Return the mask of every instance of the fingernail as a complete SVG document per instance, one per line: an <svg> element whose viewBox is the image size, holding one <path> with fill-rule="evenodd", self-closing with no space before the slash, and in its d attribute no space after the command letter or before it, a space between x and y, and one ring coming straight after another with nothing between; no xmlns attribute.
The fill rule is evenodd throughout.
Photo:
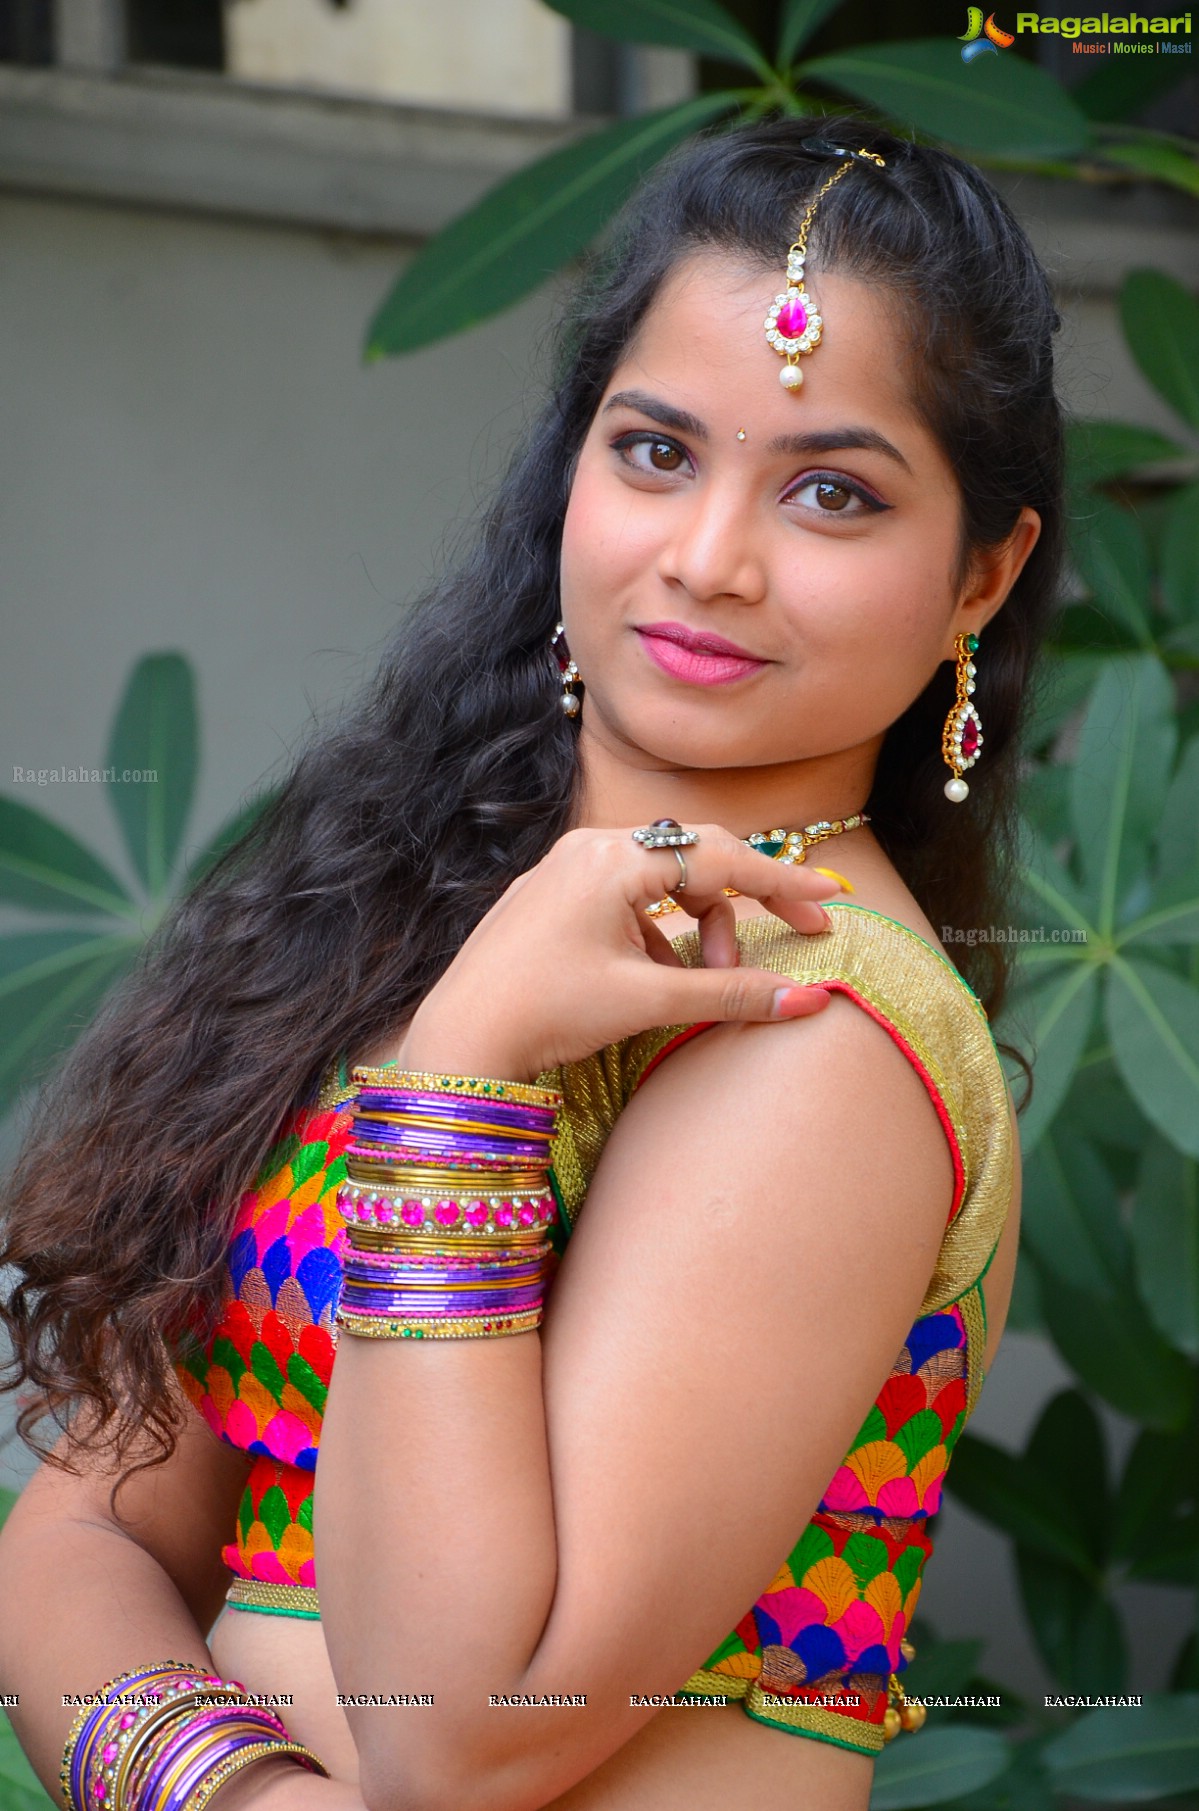
<svg viewBox="0 0 1199 1811"><path fill-rule="evenodd" d="M838 882L843 891L853 894L856 890L848 879L836 871L828 868L814 866L814 871Z"/></svg>
<svg viewBox="0 0 1199 1811"><path fill-rule="evenodd" d="M776 990L773 997L772 1008L773 1016L779 1018L798 1015L810 1005L810 995L819 994L829 997L829 989L810 986L793 986Z"/></svg>

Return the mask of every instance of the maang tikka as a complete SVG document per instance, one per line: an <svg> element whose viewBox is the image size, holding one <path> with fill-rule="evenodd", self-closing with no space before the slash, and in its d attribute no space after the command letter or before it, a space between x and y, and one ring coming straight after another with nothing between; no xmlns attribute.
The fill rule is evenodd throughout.
<svg viewBox="0 0 1199 1811"><path fill-rule="evenodd" d="M803 285L808 232L821 198L858 162L869 162L883 169L886 161L879 155L863 149L854 152L817 138L804 140L803 148L819 156L843 156L846 161L821 187L805 213L796 239L789 249L786 268L787 289L776 296L764 323L768 342L786 362L779 376L784 389L797 392L803 383L803 373L797 362L798 356L809 354L822 337L822 317Z"/></svg>
<svg viewBox="0 0 1199 1811"><path fill-rule="evenodd" d="M975 690L976 667L972 657L980 645L975 634L962 632L954 639L957 658L955 701L947 717L942 734L942 756L953 771L953 777L945 783L944 793L953 803L964 801L970 789L961 774L976 762L983 742L980 719L971 698Z"/></svg>

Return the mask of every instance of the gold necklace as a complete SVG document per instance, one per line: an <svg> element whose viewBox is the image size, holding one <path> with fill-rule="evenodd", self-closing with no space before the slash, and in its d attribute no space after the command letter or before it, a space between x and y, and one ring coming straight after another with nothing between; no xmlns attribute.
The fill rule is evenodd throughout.
<svg viewBox="0 0 1199 1811"><path fill-rule="evenodd" d="M804 862L808 848L831 837L869 823L870 817L863 811L837 820L820 820L796 830L789 831L779 828L767 833L757 832L742 840L750 846L768 855L773 859L790 865ZM658 917L684 908L673 897L666 896L645 908L647 916ZM726 887L721 890L729 897L741 896L739 888Z"/></svg>

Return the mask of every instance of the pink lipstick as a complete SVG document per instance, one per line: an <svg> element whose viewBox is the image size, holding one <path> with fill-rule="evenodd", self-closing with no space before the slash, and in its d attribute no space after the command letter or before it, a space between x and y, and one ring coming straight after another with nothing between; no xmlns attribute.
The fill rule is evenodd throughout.
<svg viewBox="0 0 1199 1811"><path fill-rule="evenodd" d="M644 649L657 666L671 675L688 683L708 685L730 683L755 672L768 663L720 636L688 630L684 625L669 622L646 625L637 629Z"/></svg>

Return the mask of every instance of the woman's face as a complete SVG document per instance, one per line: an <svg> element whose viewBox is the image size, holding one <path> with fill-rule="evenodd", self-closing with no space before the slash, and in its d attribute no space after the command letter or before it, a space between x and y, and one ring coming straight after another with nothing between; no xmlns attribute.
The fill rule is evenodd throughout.
<svg viewBox="0 0 1199 1811"><path fill-rule="evenodd" d="M825 324L823 341L800 363L805 383L795 394L779 385L782 361L767 344L762 323L782 278L753 273L724 254L704 251L673 272L608 386L580 454L565 518L562 557L562 617L587 692L581 732L593 747L682 768L747 768L801 762L853 748L875 755L884 732L922 690L962 629L978 630L1000 604L1036 537L1037 517L1029 509L1011 570L982 585L955 586L961 505L954 473L908 399L897 321L878 290L845 275L813 276L811 287ZM650 632L655 625L724 638L752 662L687 651Z"/></svg>

